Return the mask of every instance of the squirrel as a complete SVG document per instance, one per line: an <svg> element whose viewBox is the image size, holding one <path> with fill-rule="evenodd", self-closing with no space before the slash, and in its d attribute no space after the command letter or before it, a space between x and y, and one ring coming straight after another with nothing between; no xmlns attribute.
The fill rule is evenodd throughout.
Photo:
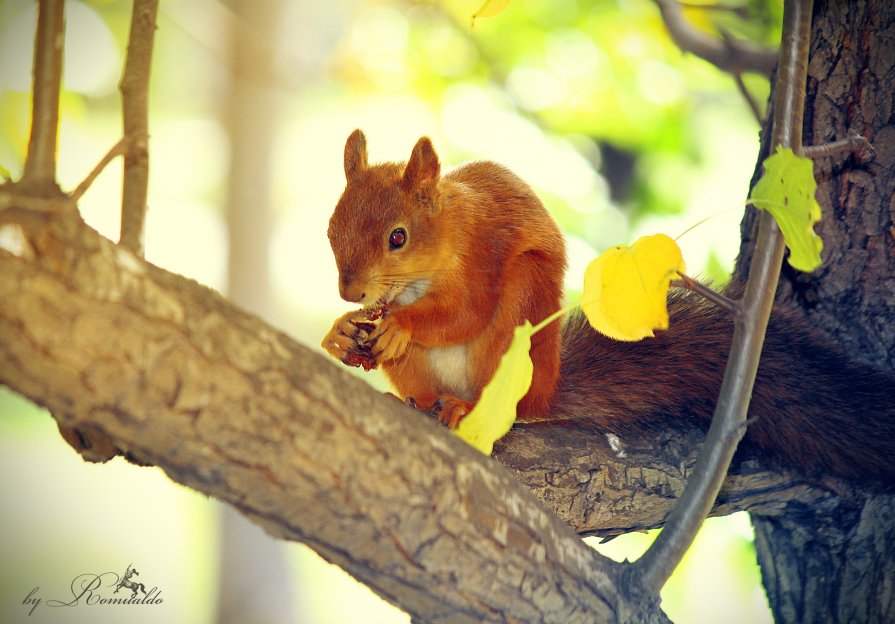
<svg viewBox="0 0 895 624"><path fill-rule="evenodd" d="M366 137L356 129L345 143L344 166L347 183L329 222L328 235L338 268L340 296L363 307L337 318L321 346L345 364L382 369L400 397L453 429L469 413L511 342L514 328L527 320L535 325L561 307L566 260L563 233L530 187L508 169L489 161L470 162L443 175L430 138L420 138L406 163L367 164ZM639 342L619 342L595 332L579 312L534 334L530 353L534 368L532 387L517 406L517 422L564 421L585 428L624 435L676 426L709 425L717 401L734 327L727 311L690 292L669 294L669 328ZM895 374L855 361L792 311L774 307L750 404L749 425L737 457L756 455L771 466L811 476L830 475L895 483ZM735 295L742 287L732 284L726 291Z"/></svg>
<svg viewBox="0 0 895 624"><path fill-rule="evenodd" d="M440 162L428 137L418 140L406 164L390 163L368 166L365 136L357 129L346 141L344 161L347 184L327 228L339 272L339 291L343 299L385 312L374 327L366 325L364 316L352 311L337 320L321 346L343 361L360 351L370 355L366 366L379 365L402 399L410 398L420 409L436 412L440 421L452 428L469 412L511 342L514 328L527 320L537 324L560 307L566 262L564 239L558 227L529 186L505 168L492 162L472 162L441 176ZM534 367L532 386L517 408L519 416L547 414L559 377L560 325L554 323L533 335L530 353Z"/></svg>

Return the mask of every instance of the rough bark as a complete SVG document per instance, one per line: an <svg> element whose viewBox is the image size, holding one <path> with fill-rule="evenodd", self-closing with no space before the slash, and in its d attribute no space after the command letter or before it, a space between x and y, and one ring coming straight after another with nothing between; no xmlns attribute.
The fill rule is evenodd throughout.
<svg viewBox="0 0 895 624"><path fill-rule="evenodd" d="M851 127L871 140L877 157L867 164L860 155L838 156L816 160L817 198L823 209L823 219L817 230L824 240L823 267L809 276L785 266L777 301L800 310L813 322L839 341L853 356L889 368L895 366L895 172L895 118L891 85L895 83L895 5L879 0L852 2L816 1L804 131L806 146L843 138ZM825 505L791 509L792 513L770 517L763 513L753 513L758 556L771 607L778 622L887 622L895 620L895 528L891 496L865 496L855 493L850 498L831 499ZM749 213L744 223L744 243L736 271L742 276L748 263L754 231L755 213Z"/></svg>
<svg viewBox="0 0 895 624"><path fill-rule="evenodd" d="M172 479L230 503L275 536L304 542L381 594L423 621L661 621L656 601L626 602L617 590L619 566L598 556L541 505L508 473L435 425L363 383L192 281L158 269L96 234L81 222L72 204L21 202L2 191L0 205L0 381L51 410L64 426L98 433L135 461L161 466Z"/></svg>
<svg viewBox="0 0 895 624"><path fill-rule="evenodd" d="M161 466L174 480L228 502L276 536L304 542L422 621L489 621L655 621L662 617L655 600L639 598L620 579L621 566L604 560L589 549L499 465L480 456L445 431L249 315L197 283L160 270L85 227L71 204L21 199L3 189L0 196L0 381L51 410L63 425L96 434L136 461ZM623 454L592 433L536 425L517 430L500 443L498 458L579 533L605 535L661 525L682 489L702 434L666 434L659 440L626 440ZM746 463L725 484L716 514L751 508L772 517L800 508L829 505L836 482L813 484L766 472Z"/></svg>

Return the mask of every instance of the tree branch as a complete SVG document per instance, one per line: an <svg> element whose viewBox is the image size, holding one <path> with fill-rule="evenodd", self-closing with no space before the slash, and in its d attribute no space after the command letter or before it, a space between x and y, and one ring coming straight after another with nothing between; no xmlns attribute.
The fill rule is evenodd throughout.
<svg viewBox="0 0 895 624"><path fill-rule="evenodd" d="M628 436L622 440L622 450L614 449L605 436L572 428L540 425L518 425L495 446L495 458L509 468L520 481L580 535L608 538L634 531L663 527L693 471L698 451L705 438L705 432L697 429L686 431L671 429L640 437ZM847 499L853 495L853 486L831 479L814 481L764 470L750 459L734 464L726 479L710 515L723 516L739 511L757 512L769 518L828 506L840 495Z"/></svg>
<svg viewBox="0 0 895 624"><path fill-rule="evenodd" d="M777 53L746 41L730 37L719 39L707 35L692 26L686 19L677 0L655 0L669 33L674 41L683 51L691 53L711 63L720 69L735 75L744 72L754 72L770 78L777 58Z"/></svg>
<svg viewBox="0 0 895 624"><path fill-rule="evenodd" d="M407 409L194 282L155 268L87 228L67 203L54 209L0 190L0 376L0 382L50 409L64 427L98 434L132 460L161 467L174 480L232 504L275 536L304 542L391 601L426 622L451 617L458 621L603 621L609 619L634 622L659 617L655 596L639 604L618 579L624 567L596 556L552 514L544 510L512 476L412 410ZM663 440L625 439L623 457L599 435L556 426L520 427L498 444L497 458L579 533L608 536L663 524L692 467L702 433L662 432ZM762 471L747 463L740 474L728 477L715 514L750 508L769 515L786 512L788 502L807 509L831 499L836 482L813 484Z"/></svg>
<svg viewBox="0 0 895 624"><path fill-rule="evenodd" d="M21 184L31 192L45 196L50 196L60 193L56 182L56 151L59 120L59 101L63 68L64 33L65 27L64 0L40 0L38 8L38 19L35 43L31 131Z"/></svg>
<svg viewBox="0 0 895 624"><path fill-rule="evenodd" d="M802 146L801 155L808 158L815 159L834 156L843 153L854 153L866 163L872 160L876 157L876 152L871 143L863 136L853 129L849 129L846 138L831 142L818 145L806 146Z"/></svg>
<svg viewBox="0 0 895 624"><path fill-rule="evenodd" d="M615 620L618 612L635 613L647 607L625 605L615 585L619 565L599 557L504 470L419 414L380 394L356 378L232 306L213 291L147 264L125 249L113 245L81 223L75 211L36 212L9 196L0 198L0 241L18 240L0 249L0 382L48 407L65 427L98 431L136 462L161 466L173 480L231 503L275 536L303 542L421 620L555 622Z"/></svg>
<svg viewBox="0 0 895 624"><path fill-rule="evenodd" d="M740 301L741 314L734 316L734 336L718 402L707 437L692 477L669 519L665 529L636 565L634 573L639 574L646 589L658 593L686 552L714 503L737 446L746 431L746 418L779 276L785 245L778 226L769 213L764 212L760 218L758 238L743 297ZM774 104L774 127L771 144L790 148L797 152L801 149L801 134L813 0L785 0L783 32Z"/></svg>
<svg viewBox="0 0 895 624"><path fill-rule="evenodd" d="M738 90L746 101L748 106L760 127L763 124L764 116L759 104L749 91L742 77L742 73L733 73L733 77Z"/></svg>
<svg viewBox="0 0 895 624"><path fill-rule="evenodd" d="M125 150L120 243L138 255L143 253L143 233L146 210L149 169L148 144L148 102L149 84L158 0L134 0L126 61L120 86L122 98Z"/></svg>
<svg viewBox="0 0 895 624"><path fill-rule="evenodd" d="M121 155L125 150L125 140L120 138L109 150L85 178L70 194L70 201L76 204L104 169L109 165L114 158Z"/></svg>

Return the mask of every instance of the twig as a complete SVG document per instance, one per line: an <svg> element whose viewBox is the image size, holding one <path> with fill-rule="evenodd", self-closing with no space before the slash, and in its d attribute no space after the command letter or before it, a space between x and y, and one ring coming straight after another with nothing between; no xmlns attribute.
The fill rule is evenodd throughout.
<svg viewBox="0 0 895 624"><path fill-rule="evenodd" d="M700 295L704 298L730 313L735 317L740 313L740 308L738 302L712 289L701 282L682 273L678 273L680 279L675 279L670 282L671 286L680 288L684 288Z"/></svg>
<svg viewBox="0 0 895 624"><path fill-rule="evenodd" d="M743 81L741 72L733 72L733 77L738 90L746 101L755 118L759 125L762 125L764 120L764 116L758 103L748 89Z"/></svg>
<svg viewBox="0 0 895 624"><path fill-rule="evenodd" d="M41 0L39 4L34 56L32 114L31 131L21 184L29 188L46 190L56 188L56 152L59 116L59 100L62 76L65 19L64 0Z"/></svg>
<svg viewBox="0 0 895 624"><path fill-rule="evenodd" d="M757 46L750 42L736 38L718 39L707 35L692 26L686 19L677 0L655 0L669 33L676 44L683 50L691 53L711 63L720 69L734 74L748 71L758 73L770 78L777 57L776 52Z"/></svg>
<svg viewBox="0 0 895 624"><path fill-rule="evenodd" d="M122 97L124 129L124 137L127 143L124 164L120 243L140 256L143 252L142 240L146 211L149 168L148 157L148 93L152 54L158 4L158 0L134 0L126 61L120 86Z"/></svg>
<svg viewBox="0 0 895 624"><path fill-rule="evenodd" d="M677 3L681 8L706 11L725 12L730 13L741 19L746 19L750 16L748 7L740 6L732 6L720 4L703 4L696 2L684 2L682 1Z"/></svg>
<svg viewBox="0 0 895 624"><path fill-rule="evenodd" d="M868 161L873 160L876 156L876 151L868 140L853 129L849 129L847 137L839 140L819 145L802 147L801 154L806 157L813 159L827 157L846 152L851 152Z"/></svg>
<svg viewBox="0 0 895 624"><path fill-rule="evenodd" d="M125 140L123 137L114 145L110 149L78 186L70 193L70 197L73 202L77 203L83 195L109 163L116 157L123 154L125 150Z"/></svg>
<svg viewBox="0 0 895 624"><path fill-rule="evenodd" d="M691 544L715 500L739 441L744 433L748 409L783 257L784 243L778 227L769 213L763 212L760 218L758 237L743 297L740 301L741 314L735 317L731 351L712 423L691 478L664 529L650 548L630 569L631 578L640 582L646 591L658 593ZM778 74L774 94L774 117L771 143L798 151L801 147L801 136L813 0L785 0L783 29Z"/></svg>

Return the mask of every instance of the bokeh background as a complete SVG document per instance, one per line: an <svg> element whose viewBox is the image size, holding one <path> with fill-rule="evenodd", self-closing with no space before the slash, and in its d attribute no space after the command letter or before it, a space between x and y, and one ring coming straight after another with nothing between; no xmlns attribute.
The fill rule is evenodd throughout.
<svg viewBox="0 0 895 624"><path fill-rule="evenodd" d="M567 234L571 255L567 291L574 298L586 264L601 249L659 231L678 238L691 274L723 282L738 249L738 223L758 148L758 124L731 77L674 47L651 0L514 0L501 16L469 23L479 0L161 0L152 77L150 124L151 169L146 239L147 260L216 288L314 349L333 319L349 308L338 297L335 267L325 234L329 215L343 187L342 150L349 132L360 126L367 135L371 160L405 160L421 134L432 137L445 168L473 158L500 161L531 183ZM275 542L218 503L173 483L159 469L134 467L118 459L101 466L87 464L62 441L49 414L0 387L0 622L409 622L409 618L300 545ZM130 17L130 1L67 1L67 30L58 176L64 189L73 189L121 135L119 81ZM755 561L749 517L740 514L707 522L697 542L663 592L663 607L675 622L771 622ZM0 0L0 166L15 179L21 172L28 137L32 47L37 12L34 0ZM31 617L23 601L35 586L44 599L70 597L69 583L81 573L121 572L131 563L141 572L137 580L160 589L164 604L140 607L37 608ZM690 22L711 33L729 32L771 45L779 34L779 1L743 0L735 10L687 5ZM114 162L79 203L84 218L106 237L117 239L122 164ZM648 547L653 534L632 534L595 547L615 559L634 559ZM745 75L746 87L763 103L769 90L766 79ZM364 378L385 389L375 371Z"/></svg>

